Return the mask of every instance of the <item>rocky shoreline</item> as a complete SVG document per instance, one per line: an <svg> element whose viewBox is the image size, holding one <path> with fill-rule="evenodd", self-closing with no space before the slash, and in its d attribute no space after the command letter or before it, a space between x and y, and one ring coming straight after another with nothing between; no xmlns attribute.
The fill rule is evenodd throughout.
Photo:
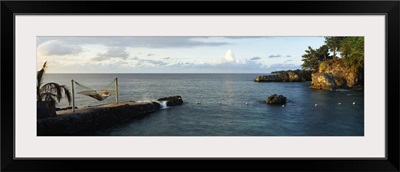
<svg viewBox="0 0 400 172"><path fill-rule="evenodd" d="M301 70L293 70L272 72L272 74L268 75L263 75L255 77L254 80L256 82L298 82L311 81L310 89L314 89L328 90L332 91L338 89L350 89L355 90L362 91L364 87L363 75L363 71L361 71L354 66L349 66L344 64L343 60L339 59L332 59L320 63L316 72Z"/></svg>
<svg viewBox="0 0 400 172"><path fill-rule="evenodd" d="M37 120L37 136L56 136L79 135L80 132L86 132L108 127L125 122L133 119L139 117L153 113L161 109L161 103L154 101L152 102L123 102L116 104L108 104L92 107L78 109L74 112L70 110L57 111L57 116ZM182 105L183 103L181 96L172 96L170 97L162 98L163 101L167 101L167 106L173 106Z"/></svg>
<svg viewBox="0 0 400 172"><path fill-rule="evenodd" d="M355 66L349 66L344 64L343 60L339 59L334 59L326 61L320 63L317 71L312 74L312 80L310 88L315 89L329 90L342 89L348 89L359 90L359 91L363 90L364 81L363 80L363 71L358 70Z"/></svg>
<svg viewBox="0 0 400 172"><path fill-rule="evenodd" d="M297 70L291 71L293 70L290 70L286 71L279 71L273 72L269 75L263 75L255 77L254 80L256 82L300 82L311 81L311 71Z"/></svg>

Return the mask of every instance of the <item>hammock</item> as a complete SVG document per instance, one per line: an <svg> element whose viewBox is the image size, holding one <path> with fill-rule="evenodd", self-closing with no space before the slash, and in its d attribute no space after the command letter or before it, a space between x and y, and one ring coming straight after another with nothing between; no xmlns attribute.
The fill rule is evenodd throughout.
<svg viewBox="0 0 400 172"><path fill-rule="evenodd" d="M114 81L107 86L106 85L105 89L101 89L100 93L99 94L96 90L89 87L83 85L75 81L73 82L79 87L76 87L84 90L76 93L79 94L91 97L99 101L103 101L104 100L112 95L113 95L116 93L116 89L117 90L115 85L116 79L114 79Z"/></svg>

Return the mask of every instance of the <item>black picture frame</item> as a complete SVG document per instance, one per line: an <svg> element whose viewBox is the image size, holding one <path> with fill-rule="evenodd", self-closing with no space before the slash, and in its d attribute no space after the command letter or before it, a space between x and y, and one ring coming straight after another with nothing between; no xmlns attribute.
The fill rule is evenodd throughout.
<svg viewBox="0 0 400 172"><path fill-rule="evenodd" d="M1 131L1 171L8 171L183 171L206 171L210 170L217 171L329 171L400 171L399 150L399 132L400 128L399 119L399 41L400 1L253 1L249 2L237 1L199 1L118 1L114 2L98 1L1 1ZM242 14L246 15L259 14L265 15L272 14L304 14L308 15L319 14L385 14L387 18L386 33L387 51L386 86L387 138L386 142L387 158L383 159L273 159L248 158L220 159L199 159L195 158L189 159L159 159L155 158L151 159L75 159L19 160L14 159L14 122L15 104L14 99L15 91L15 63L14 18L16 14L93 14L97 15L108 14L116 15L121 14L171 14L175 15L188 14L221 14ZM156 4L158 8L153 8Z"/></svg>

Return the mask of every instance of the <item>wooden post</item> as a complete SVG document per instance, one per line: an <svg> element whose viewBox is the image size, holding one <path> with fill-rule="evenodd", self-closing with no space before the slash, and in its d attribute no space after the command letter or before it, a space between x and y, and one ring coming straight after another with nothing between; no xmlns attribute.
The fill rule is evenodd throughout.
<svg viewBox="0 0 400 172"><path fill-rule="evenodd" d="M118 79L116 76L115 81L115 85L116 99L116 104L118 104Z"/></svg>
<svg viewBox="0 0 400 172"><path fill-rule="evenodd" d="M72 100L72 112L75 112L75 105L74 90L74 80L71 80L71 86Z"/></svg>

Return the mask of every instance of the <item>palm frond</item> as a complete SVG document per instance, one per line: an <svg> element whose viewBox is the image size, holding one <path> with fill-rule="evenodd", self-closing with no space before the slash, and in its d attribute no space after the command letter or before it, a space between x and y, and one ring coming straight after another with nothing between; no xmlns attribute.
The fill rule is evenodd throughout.
<svg viewBox="0 0 400 172"><path fill-rule="evenodd" d="M70 106L72 98L71 97L71 93L67 86L63 85L60 86L63 88L65 96L66 96L69 104Z"/></svg>
<svg viewBox="0 0 400 172"><path fill-rule="evenodd" d="M54 104L56 103L56 99L53 98L57 95L49 92L43 92L45 93L41 93L41 97L45 100L44 101L50 104Z"/></svg>
<svg viewBox="0 0 400 172"><path fill-rule="evenodd" d="M42 84L44 73L45 75L45 71L47 66L47 60L43 65L41 70L37 71L37 101L41 101L42 99L42 97L40 95L40 88Z"/></svg>
<svg viewBox="0 0 400 172"><path fill-rule="evenodd" d="M71 94L67 86L58 84L53 82L50 83L47 83L41 87L39 91L40 91L41 95L40 93L41 98L42 96L45 100L50 98L48 97L50 96L54 101L59 102L63 96L63 92L67 99L69 104L71 103Z"/></svg>
<svg viewBox="0 0 400 172"><path fill-rule="evenodd" d="M51 83L47 83L40 88L40 92L43 93L49 93L54 94L52 95L56 98L57 102L60 102L60 100L62 97L61 86L59 84L52 82Z"/></svg>
<svg viewBox="0 0 400 172"><path fill-rule="evenodd" d="M47 66L47 60L43 65L41 71L40 69L37 73L37 86L40 87L42 83L42 80L46 70Z"/></svg>

